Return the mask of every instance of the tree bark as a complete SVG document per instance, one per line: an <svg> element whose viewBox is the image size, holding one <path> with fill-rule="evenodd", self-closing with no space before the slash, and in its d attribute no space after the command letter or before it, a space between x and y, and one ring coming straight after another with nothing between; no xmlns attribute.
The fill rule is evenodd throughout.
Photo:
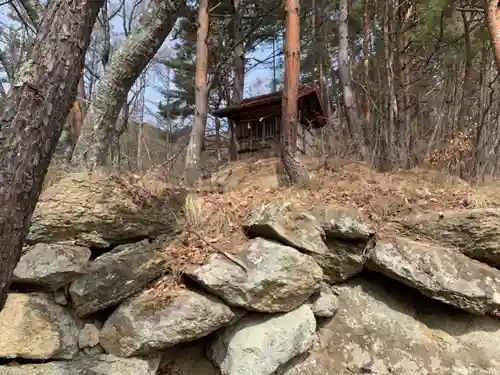
<svg viewBox="0 0 500 375"><path fill-rule="evenodd" d="M94 98L88 110L82 129L82 133L76 145L72 161L78 164L84 164L87 168L93 170L96 166L105 164L111 139L113 135L116 122L130 89L143 70L158 51L174 25L178 17L185 8L185 2L181 0L151 0L147 10L140 19L137 27L111 57Z"/></svg>
<svg viewBox="0 0 500 375"><path fill-rule="evenodd" d="M384 131L381 131L384 135L381 140L381 145L380 149L381 153L379 163L379 169L384 170L390 169L393 165L393 159L392 154L395 148L395 139L397 111L397 105L395 95L394 81L393 62L394 56L393 51L394 49L392 41L391 12L391 0L384 0L383 23L383 39L384 49L385 69L387 86L386 98L387 120Z"/></svg>
<svg viewBox="0 0 500 375"><path fill-rule="evenodd" d="M208 76L208 47L207 43L209 27L208 0L199 0L198 18L199 24L197 32L196 57L195 96L195 118L194 125L191 131L191 135L186 154L185 175L185 181L188 186L192 186L197 182L201 175L201 155L203 147L207 117L208 97L207 74Z"/></svg>
<svg viewBox="0 0 500 375"><path fill-rule="evenodd" d="M240 104L243 99L244 93L245 65L245 57L244 36L240 5L241 5L241 0L232 0L232 21L233 37L236 44L233 52L234 76L232 98L232 104L236 105ZM228 134L228 147L230 160L237 160L237 147L235 137L235 132L234 123L230 120L230 128Z"/></svg>
<svg viewBox="0 0 500 375"><path fill-rule="evenodd" d="M84 69L82 69L77 91L78 98L75 99L72 105L70 113L65 122L62 133L55 151L54 159L58 160L65 163L70 163L73 154L74 148L80 134L84 117L84 105L83 101L85 96L84 81Z"/></svg>
<svg viewBox="0 0 500 375"><path fill-rule="evenodd" d="M286 172L292 184L307 185L309 182L309 177L307 169L300 162L296 156L297 144L298 98L300 63L300 32L299 13L300 9L299 0L286 0L286 12L285 63L285 78L282 103L282 122L280 132L280 143L281 161Z"/></svg>
<svg viewBox="0 0 500 375"><path fill-rule="evenodd" d="M473 65L473 58L472 45L470 31L470 20L465 12L461 12L464 30L465 54L465 62L464 73L462 83L462 90L458 114L458 130L460 134L466 134L466 126L469 109L468 100L471 96L472 87L471 76ZM456 167L459 177L466 180L466 172L464 156L465 158L464 152L459 152L458 162Z"/></svg>
<svg viewBox="0 0 500 375"><path fill-rule="evenodd" d="M412 152L413 134L411 126L410 97L409 91L410 89L410 64L409 47L410 41L408 31L413 16L413 4L408 1L403 1L399 0L394 7L396 15L397 27L395 27L396 32L397 52L399 65L397 69L399 82L397 95L398 109L398 125L399 123L398 132L400 139L400 149L398 153L400 156L400 165L408 170L412 165Z"/></svg>
<svg viewBox="0 0 500 375"><path fill-rule="evenodd" d="M115 128L115 133L112 140L111 151L111 156L113 166L117 168L120 166L121 160L121 154L120 139L122 135L128 128L129 119L130 111L130 102L126 99L121 111L121 115L117 121Z"/></svg>
<svg viewBox="0 0 500 375"><path fill-rule="evenodd" d="M327 6L327 1L322 0L320 6L315 9L315 13L317 18L316 25L318 29L316 38L318 39L319 52L319 85L321 97L321 100L327 121L330 122L331 112L330 95L326 76L325 72L327 64L326 63L330 57L328 53L328 47L326 42L328 37L327 34L327 29L325 26L325 17L321 10Z"/></svg>
<svg viewBox="0 0 500 375"><path fill-rule="evenodd" d="M0 118L0 311L4 305L14 269L20 257L24 240L29 230L30 222L50 161L75 95L85 54L89 44L92 29L103 0L52 0L48 7L29 58L24 63L18 73L17 79L10 91L5 109Z"/></svg>
<svg viewBox="0 0 500 375"><path fill-rule="evenodd" d="M487 19L487 23L490 34L495 60L497 67L499 73L500 71L500 8L498 0L488 0L485 4L485 12Z"/></svg>
<svg viewBox="0 0 500 375"><path fill-rule="evenodd" d="M374 146L371 143L373 131L372 130L371 108L370 97L370 81L369 72L370 68L369 63L369 54L370 42L369 44L370 33L369 0L364 0L363 11L363 83L365 87L365 91L363 96L364 100L364 119L363 134L365 139L365 143L368 149Z"/></svg>
<svg viewBox="0 0 500 375"><path fill-rule="evenodd" d="M347 125L352 137L357 138L361 137L360 130L359 121L356 113L354 93L351 86L351 81L348 54L349 47L348 34L348 0L340 0L339 4L340 8L340 14L338 30L339 38L339 50L338 54L339 72L339 78L342 88L343 105L347 123ZM367 159L367 154L364 139L357 146L363 158Z"/></svg>

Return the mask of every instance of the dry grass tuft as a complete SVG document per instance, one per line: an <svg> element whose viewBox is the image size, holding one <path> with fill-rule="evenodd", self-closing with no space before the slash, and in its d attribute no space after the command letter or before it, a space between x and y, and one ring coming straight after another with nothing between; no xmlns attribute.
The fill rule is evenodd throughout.
<svg viewBox="0 0 500 375"><path fill-rule="evenodd" d="M140 301L141 311L155 311L166 307L176 296L180 295L180 293L185 287L179 278L174 274L167 274L153 282L150 286L150 288L141 293L138 298Z"/></svg>

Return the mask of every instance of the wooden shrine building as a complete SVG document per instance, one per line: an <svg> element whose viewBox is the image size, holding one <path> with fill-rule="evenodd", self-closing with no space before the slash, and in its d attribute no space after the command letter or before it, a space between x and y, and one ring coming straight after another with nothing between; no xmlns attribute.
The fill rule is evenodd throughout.
<svg viewBox="0 0 500 375"><path fill-rule="evenodd" d="M279 135L281 123L282 99L282 91L245 99L238 105L231 106L214 111L212 115L233 121L237 146L238 159L244 159L250 156L262 155L264 157L268 154L274 139L279 139ZM298 91L298 102L297 141L297 150L304 154L312 154L315 129L325 126L325 118L318 90L312 85L301 85Z"/></svg>

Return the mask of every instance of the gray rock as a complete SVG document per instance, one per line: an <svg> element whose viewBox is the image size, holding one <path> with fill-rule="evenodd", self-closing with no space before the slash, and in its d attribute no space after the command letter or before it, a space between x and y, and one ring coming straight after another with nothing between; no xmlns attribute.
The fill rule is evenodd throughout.
<svg viewBox="0 0 500 375"><path fill-rule="evenodd" d="M366 251L373 245L371 244L358 243L332 239L327 240L328 251L324 254L312 254L313 259L320 265L324 273L324 280L329 283L333 284L344 281L354 276L363 270L366 259Z"/></svg>
<svg viewBox="0 0 500 375"><path fill-rule="evenodd" d="M317 219L307 211L301 209L292 203L286 201L278 204L270 204L264 205L252 211L244 228L250 236L261 237L277 241L305 252L325 254L328 250L324 242L325 234Z"/></svg>
<svg viewBox="0 0 500 375"><path fill-rule="evenodd" d="M100 335L100 343L108 353L125 357L147 354L153 351L165 349L177 344L194 340L208 335L221 327L231 324L244 315L244 311L232 309L226 305L217 297L187 289L178 289L170 292L166 295L156 295L155 289L150 289L119 306L106 321Z"/></svg>
<svg viewBox="0 0 500 375"><path fill-rule="evenodd" d="M276 375L317 375L330 374L341 375L364 374L391 375L497 375L500 364L500 322L486 316L474 316L424 297L388 281L381 286L375 275L368 280L355 279L335 287L338 293L339 309L336 315L319 332L318 344L313 347L310 355L301 362L293 364Z"/></svg>
<svg viewBox="0 0 500 375"><path fill-rule="evenodd" d="M44 244L40 243L29 247L20 259L13 273L13 281L20 284L24 284L40 286L50 291L54 291L86 273L91 253L89 249L84 247L59 244Z"/></svg>
<svg viewBox="0 0 500 375"><path fill-rule="evenodd" d="M334 316L337 311L338 305L337 301L337 297L332 291L329 285L323 283L319 291L312 295L309 300L308 303L312 310L315 316L321 318L329 318Z"/></svg>
<svg viewBox="0 0 500 375"><path fill-rule="evenodd" d="M323 272L311 256L301 253L293 248L261 238L256 238L233 255L247 265L248 273L238 265L219 254L212 254L205 265L188 268L185 273L195 281L214 294L220 297L230 305L242 307L248 310L264 312L284 312L292 310L298 307L320 288Z"/></svg>
<svg viewBox="0 0 500 375"><path fill-rule="evenodd" d="M78 316L82 317L117 304L132 295L142 290L151 281L157 278L166 271L166 258L158 251L159 245L150 243L146 240L137 243L119 246L112 251L97 258L91 263L87 274L72 282L69 289L69 293L75 310Z"/></svg>
<svg viewBox="0 0 500 375"><path fill-rule="evenodd" d="M420 236L434 241L444 246L456 248L461 252L470 257L484 262L495 267L500 266L500 208L478 208L474 209L449 210L441 213L427 214L420 214L400 219L399 223L402 227L403 231L410 233L416 240Z"/></svg>
<svg viewBox="0 0 500 375"><path fill-rule="evenodd" d="M471 259L459 252L432 244L414 241L407 238L400 237L394 239L393 242L379 243L368 255L367 268L384 274L418 290L425 295L432 298L472 313L482 315L489 313L500 307L500 271L487 265Z"/></svg>
<svg viewBox="0 0 500 375"><path fill-rule="evenodd" d="M332 284L344 281L354 276L363 270L366 259L365 252L375 245L375 230L372 224L365 220L356 208L336 205L327 205L320 208L314 207L311 211L318 220L325 233L326 237L325 242L329 250L324 254L315 254L314 258L323 269L326 281Z"/></svg>
<svg viewBox="0 0 500 375"><path fill-rule="evenodd" d="M78 335L79 331L77 323L66 309L54 303L49 296L42 294L26 294L10 293L5 306L0 313L0 358L22 358L39 360L48 359L71 359L78 353Z"/></svg>
<svg viewBox="0 0 500 375"><path fill-rule="evenodd" d="M41 194L33 215L29 233L25 241L30 244L42 242L49 243L70 240L75 240L81 243L103 246L107 243L120 244L147 237L154 237L163 233L168 233L174 230L176 221L173 213L179 213L183 207L186 193L182 191L172 190L160 197L150 194L142 188L106 171L100 170L91 172L70 173L55 184L49 187Z"/></svg>
<svg viewBox="0 0 500 375"><path fill-rule="evenodd" d="M79 348L92 348L98 345L99 341L100 331L95 325L90 323L86 323L82 329L79 334L78 340Z"/></svg>
<svg viewBox="0 0 500 375"><path fill-rule="evenodd" d="M18 366L0 366L0 375L155 375L159 364L159 359L124 358L120 358L110 355L100 355L95 357L83 357L73 361L59 361L40 364L30 364Z"/></svg>
<svg viewBox="0 0 500 375"><path fill-rule="evenodd" d="M333 206L328 209L315 209L316 216L304 210L289 202L265 205L253 211L248 220L247 224L244 228L249 236L258 236L277 241L309 254L314 258L324 271L324 279L331 284L347 280L361 271L364 265L366 247L372 245L369 241L373 238L374 230L362 220L360 214L353 211ZM328 236L325 229L329 232Z"/></svg>
<svg viewBox="0 0 500 375"><path fill-rule="evenodd" d="M208 356L220 368L222 375L269 375L275 372L280 366L298 355L307 351L311 346L315 337L316 321L312 311L309 306L303 305L297 309L287 313L270 315L252 314L245 317L235 324L224 329L218 334L208 351Z"/></svg>
<svg viewBox="0 0 500 375"><path fill-rule="evenodd" d="M95 231L93 231L88 233L84 232L78 233L75 240L75 244L81 246L101 248L108 248L111 244L105 240L102 235Z"/></svg>
<svg viewBox="0 0 500 375"><path fill-rule="evenodd" d="M54 300L57 304L62 306L66 306L68 305L68 301L66 291L67 288L63 288L56 290L53 294Z"/></svg>
<svg viewBox="0 0 500 375"><path fill-rule="evenodd" d="M311 212L317 219L325 232L326 237L349 241L367 242L375 236L376 231L372 224L362 217L361 213L356 208L337 205L327 205L320 208L312 207Z"/></svg>

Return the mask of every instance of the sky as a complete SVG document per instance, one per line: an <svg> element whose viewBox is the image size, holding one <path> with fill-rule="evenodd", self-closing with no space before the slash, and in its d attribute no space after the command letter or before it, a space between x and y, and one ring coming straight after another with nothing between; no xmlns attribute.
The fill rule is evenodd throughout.
<svg viewBox="0 0 500 375"><path fill-rule="evenodd" d="M273 78L272 71L264 65L259 65L250 69L245 77L245 98L258 95L269 93L271 84ZM146 109L144 112L144 121L154 124L157 118L157 107L159 102L164 99L163 97L154 86L162 85L163 80L154 69L150 69L146 78L147 82L144 97L144 102ZM260 47L252 54L246 56L251 66L256 62L250 60L254 57L259 60L265 59L272 55L272 48L268 48ZM123 39L123 35L122 20L121 16L116 16L112 22L112 35L115 40ZM0 29L4 29L5 25L13 25L13 23L6 15L9 10L8 5L0 6ZM171 49L173 42L170 35L161 48L160 53L163 56L171 54ZM0 39L0 48L4 47Z"/></svg>

